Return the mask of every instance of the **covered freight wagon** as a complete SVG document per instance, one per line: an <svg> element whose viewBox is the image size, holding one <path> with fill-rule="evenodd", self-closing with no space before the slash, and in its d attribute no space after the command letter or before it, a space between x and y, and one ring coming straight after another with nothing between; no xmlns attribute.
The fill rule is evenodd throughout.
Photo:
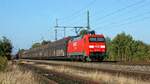
<svg viewBox="0 0 150 84"><path fill-rule="evenodd" d="M58 59L62 58L62 59L67 57L67 46L68 40L72 38L73 37L66 37L68 38L64 38L53 42L47 43L49 44L42 45L38 47L29 49L30 50L25 50L24 53L23 51L19 57L25 59Z"/></svg>

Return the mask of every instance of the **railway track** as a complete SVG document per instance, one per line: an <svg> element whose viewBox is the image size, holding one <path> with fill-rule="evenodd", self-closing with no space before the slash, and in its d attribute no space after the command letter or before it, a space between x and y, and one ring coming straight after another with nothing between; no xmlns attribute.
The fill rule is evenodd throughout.
<svg viewBox="0 0 150 84"><path fill-rule="evenodd" d="M112 62L111 60L110 64L107 60L107 62L100 62L102 63L98 62L86 62L88 63L82 62L75 62L61 61L44 60L25 60L23 61L32 62L44 64L49 64L60 65L71 66L76 67L80 67L94 69L102 69L113 70L117 70L115 71L119 70L124 71L137 72L146 73L150 73L150 64L148 65L149 64L143 65L145 64L129 64L125 63L125 64L118 62Z"/></svg>
<svg viewBox="0 0 150 84"><path fill-rule="evenodd" d="M64 66L73 68L78 69L85 71L91 72L92 71L99 71L107 73L114 75L121 76L119 75L124 75L126 77L131 77L137 79L141 78L139 79L143 80L150 81L150 65L146 64L147 65L141 64L143 65L139 64L127 64L112 62L111 63L107 62L97 63L98 62L91 63L75 62L58 61L43 60L24 60L22 61L31 62L35 64L41 64L55 66Z"/></svg>

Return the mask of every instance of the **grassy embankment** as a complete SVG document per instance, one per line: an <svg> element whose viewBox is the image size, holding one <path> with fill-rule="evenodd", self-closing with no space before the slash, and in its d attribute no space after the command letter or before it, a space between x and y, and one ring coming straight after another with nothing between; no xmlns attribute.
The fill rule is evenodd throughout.
<svg viewBox="0 0 150 84"><path fill-rule="evenodd" d="M149 82L146 82L139 79L130 78L126 78L126 77L120 75L119 77L116 73L116 76L108 74L109 73L105 73L98 71L94 72L90 72L79 70L81 69L76 69L64 66L58 66L44 65L40 64L35 66L39 67L43 67L41 68L45 67L45 69L53 70L54 71L64 73L64 75L67 74L72 76L76 76L85 78L99 82L101 84L149 84Z"/></svg>
<svg viewBox="0 0 150 84"><path fill-rule="evenodd" d="M33 73L32 71L26 70L22 68L17 65L13 65L9 63L7 64L9 65L5 66L6 68L0 71L0 84L47 84L46 81L42 80L42 78L38 76L38 75Z"/></svg>

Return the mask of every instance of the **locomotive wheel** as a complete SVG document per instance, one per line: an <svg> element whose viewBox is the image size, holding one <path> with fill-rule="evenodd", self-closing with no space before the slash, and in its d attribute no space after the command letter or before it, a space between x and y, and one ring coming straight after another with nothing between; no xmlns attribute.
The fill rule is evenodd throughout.
<svg viewBox="0 0 150 84"><path fill-rule="evenodd" d="M98 61L100 61L100 62L104 60L103 56L101 59L100 57Z"/></svg>
<svg viewBox="0 0 150 84"><path fill-rule="evenodd" d="M86 62L86 57L85 55L82 59L83 62Z"/></svg>
<svg viewBox="0 0 150 84"><path fill-rule="evenodd" d="M93 61L88 57L84 56L82 60L84 62L88 62Z"/></svg>
<svg viewBox="0 0 150 84"><path fill-rule="evenodd" d="M90 57L86 57L86 61L89 62L91 62L92 61Z"/></svg>

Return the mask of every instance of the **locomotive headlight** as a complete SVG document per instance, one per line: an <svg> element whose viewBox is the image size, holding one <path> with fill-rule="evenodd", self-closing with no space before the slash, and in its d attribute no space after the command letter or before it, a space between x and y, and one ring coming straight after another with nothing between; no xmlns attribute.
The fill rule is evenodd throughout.
<svg viewBox="0 0 150 84"><path fill-rule="evenodd" d="M101 45L100 48L105 48L105 45Z"/></svg>
<svg viewBox="0 0 150 84"><path fill-rule="evenodd" d="M94 46L93 45L89 45L89 48L94 48Z"/></svg>

